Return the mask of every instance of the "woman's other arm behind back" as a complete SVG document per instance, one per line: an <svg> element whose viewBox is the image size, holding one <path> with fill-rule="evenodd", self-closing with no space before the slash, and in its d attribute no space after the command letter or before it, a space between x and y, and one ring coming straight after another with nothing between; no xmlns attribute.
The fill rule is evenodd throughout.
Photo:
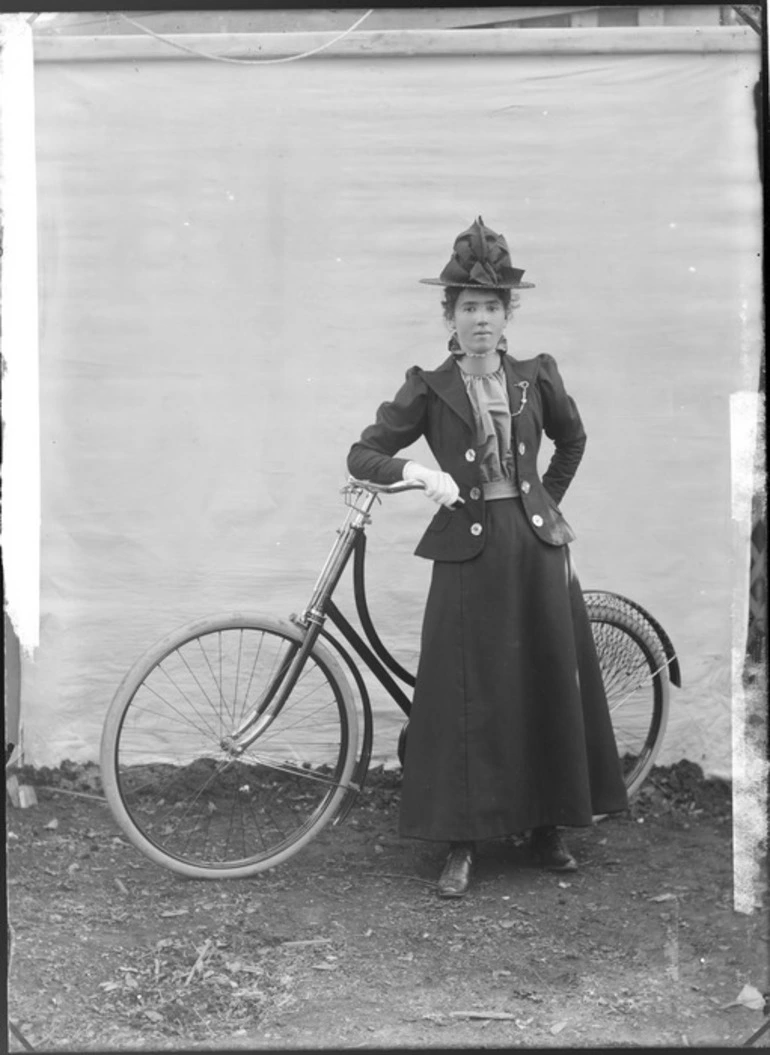
<svg viewBox="0 0 770 1055"><path fill-rule="evenodd" d="M543 400L544 432L554 442L555 450L548 467L542 478L543 485L555 502L559 504L570 484L582 459L586 444L586 435L581 418L574 400L567 394L555 360L552 356L543 354L538 357L541 361L539 381Z"/></svg>

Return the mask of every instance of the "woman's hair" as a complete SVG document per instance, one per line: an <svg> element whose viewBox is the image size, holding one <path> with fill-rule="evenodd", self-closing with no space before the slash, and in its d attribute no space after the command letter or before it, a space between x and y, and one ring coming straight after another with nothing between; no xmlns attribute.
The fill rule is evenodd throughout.
<svg viewBox="0 0 770 1055"><path fill-rule="evenodd" d="M457 300L465 287L459 286L446 286L442 304L445 320L451 323L455 312ZM520 302L520 295L511 289L492 289L488 292L493 293L501 302L505 310L506 318L510 318L514 310L518 309Z"/></svg>

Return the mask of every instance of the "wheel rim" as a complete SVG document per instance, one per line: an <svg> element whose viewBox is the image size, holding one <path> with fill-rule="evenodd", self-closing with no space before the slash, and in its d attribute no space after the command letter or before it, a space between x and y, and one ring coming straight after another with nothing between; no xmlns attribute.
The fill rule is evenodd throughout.
<svg viewBox="0 0 770 1055"><path fill-rule="evenodd" d="M115 771L121 804L141 836L163 856L196 868L225 871L274 859L299 843L334 808L341 792L350 734L341 690L321 659L312 653L286 703L254 743L237 759L223 743L257 702L268 697L267 689L297 645L296 640L273 629L238 627L214 629L194 636L176 646L151 667L132 694L124 710L115 743Z"/></svg>
<svg viewBox="0 0 770 1055"><path fill-rule="evenodd" d="M664 714L663 693L663 673L652 652L642 640L624 627L613 622L592 618L591 626L601 669L603 681L625 783L629 792L636 788L651 766L658 748Z"/></svg>

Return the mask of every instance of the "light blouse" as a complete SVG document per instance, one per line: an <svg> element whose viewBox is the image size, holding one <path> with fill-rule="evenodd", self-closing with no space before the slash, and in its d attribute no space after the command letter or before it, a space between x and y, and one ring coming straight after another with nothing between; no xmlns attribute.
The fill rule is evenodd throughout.
<svg viewBox="0 0 770 1055"><path fill-rule="evenodd" d="M484 496L486 500L498 498L514 497L520 493L515 482L514 456L511 447L511 414L505 374L502 365L494 373L481 375L470 374L460 370L471 403L476 429L476 443Z"/></svg>

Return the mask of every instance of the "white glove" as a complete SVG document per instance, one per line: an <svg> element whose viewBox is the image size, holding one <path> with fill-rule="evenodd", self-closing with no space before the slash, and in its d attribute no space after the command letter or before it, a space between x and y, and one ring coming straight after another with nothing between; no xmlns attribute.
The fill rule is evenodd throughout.
<svg viewBox="0 0 770 1055"><path fill-rule="evenodd" d="M461 499L459 489L453 478L447 473L436 470L432 470L414 461L408 461L403 470L403 480L423 482L426 496L437 503L450 507Z"/></svg>

